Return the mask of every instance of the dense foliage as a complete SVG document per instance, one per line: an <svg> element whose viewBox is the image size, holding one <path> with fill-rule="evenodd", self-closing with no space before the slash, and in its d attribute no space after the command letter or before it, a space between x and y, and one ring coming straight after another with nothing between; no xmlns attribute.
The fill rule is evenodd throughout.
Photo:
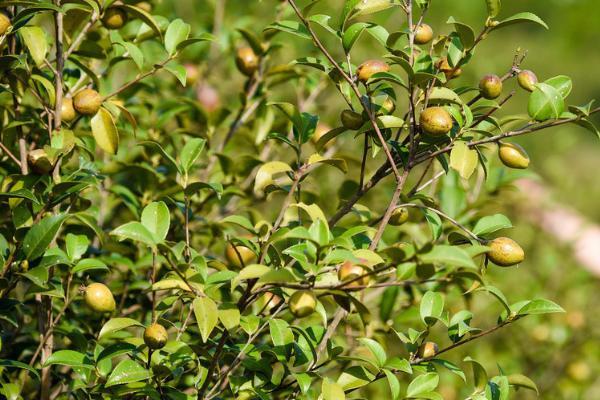
<svg viewBox="0 0 600 400"><path fill-rule="evenodd" d="M440 379L453 374L461 383L460 392L470 399L508 399L518 390L538 391L534 382L519 371L488 370L475 358L453 359L452 351L475 340L483 347L487 336L530 315L563 312L555 302L537 297L508 299L489 277L488 268L515 274L527 255L509 235L510 218L487 210L490 201L502 201L501 190L529 166L529 155L512 138L572 123L599 134L589 117L600 110L592 105L568 105L572 82L565 74L542 80L526 68L526 52L506 53L507 64L470 83L459 79L489 35L500 35L518 23L548 28L535 13L503 14L499 0L486 0L487 11L477 31L450 15L446 27L427 25L430 0L347 0L339 7L314 1L263 1L257 6L278 15L269 26L231 31L231 46L217 46L218 37L156 14L150 2L44 1L0 1L1 212L0 227L1 394L10 399L28 398L305 399L336 400L384 395L390 398L444 399ZM244 79L237 101L222 101L204 75L215 59L227 60ZM516 91L528 93L528 107L518 115L505 112ZM376 44L379 57L367 60L356 48L365 39ZM327 90L339 98L326 111L314 106L319 95ZM287 45L292 39L311 43L313 51L297 55ZM378 24L379 14L397 12L396 27ZM474 305L486 296L494 299L498 306L482 310Z"/></svg>

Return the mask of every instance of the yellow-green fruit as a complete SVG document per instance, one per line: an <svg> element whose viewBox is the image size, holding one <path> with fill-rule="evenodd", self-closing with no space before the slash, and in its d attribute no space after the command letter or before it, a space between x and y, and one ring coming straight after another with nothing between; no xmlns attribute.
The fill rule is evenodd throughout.
<svg viewBox="0 0 600 400"><path fill-rule="evenodd" d="M73 121L76 117L77 115L74 107L73 100L72 98L64 98L62 102L61 111L61 120L64 121L69 122Z"/></svg>
<svg viewBox="0 0 600 400"><path fill-rule="evenodd" d="M27 153L28 162L32 169L36 174L43 175L47 174L53 169L53 165L44 149L36 149L31 151Z"/></svg>
<svg viewBox="0 0 600 400"><path fill-rule="evenodd" d="M340 118L343 126L347 129L354 130L358 130L363 124L363 119L362 115L358 113L351 110L345 110L341 112Z"/></svg>
<svg viewBox="0 0 600 400"><path fill-rule="evenodd" d="M166 344L168 340L168 334L165 328L161 324L155 323L145 329L143 336L145 344L151 349L155 350L163 348Z"/></svg>
<svg viewBox="0 0 600 400"><path fill-rule="evenodd" d="M403 207L398 207L392 211L391 218L390 216L389 224L393 226L399 226L403 224L408 221L409 217L409 212L407 208Z"/></svg>
<svg viewBox="0 0 600 400"><path fill-rule="evenodd" d="M128 18L126 12L120 7L111 7L105 11L104 15L102 19L102 22L105 27L109 29L119 29L126 23Z"/></svg>
<svg viewBox="0 0 600 400"><path fill-rule="evenodd" d="M389 65L385 62L380 60L368 60L360 65L357 70L357 75L360 82L366 83L374 74L382 72L388 72L390 69Z"/></svg>
<svg viewBox="0 0 600 400"><path fill-rule="evenodd" d="M480 93L484 98L489 99L495 99L501 95L503 86L502 81L497 75L487 75L482 78L479 84Z"/></svg>
<svg viewBox="0 0 600 400"><path fill-rule="evenodd" d="M439 136L446 135L452 129L453 121L451 116L448 111L441 107L429 107L420 114L420 125L422 130L426 133L433 136Z"/></svg>
<svg viewBox="0 0 600 400"><path fill-rule="evenodd" d="M498 266L506 267L515 265L520 263L524 260L525 256L523 249L512 239L504 237L500 237L491 241L488 245L491 249L487 253L488 259Z"/></svg>
<svg viewBox="0 0 600 400"><path fill-rule="evenodd" d="M251 76L258 70L259 64L259 59L251 47L242 47L237 50L236 57L236 64L240 72L247 76Z"/></svg>
<svg viewBox="0 0 600 400"><path fill-rule="evenodd" d="M9 29L12 25L10 19L5 14L0 12L0 35L4 35Z"/></svg>
<svg viewBox="0 0 600 400"><path fill-rule="evenodd" d="M244 246L239 245L235 246L230 243L228 243L226 247L226 251L225 255L227 260L230 265L234 267L239 269L253 262L256 258L255 253L250 249Z"/></svg>
<svg viewBox="0 0 600 400"><path fill-rule="evenodd" d="M134 5L137 7L149 13L152 11L152 6L149 2L143 1L136 4Z"/></svg>
<svg viewBox="0 0 600 400"><path fill-rule="evenodd" d="M114 311L116 307L116 304L113 296L109 288L105 285L101 283L92 283L86 287L84 294L84 299L87 305L93 310L100 313L109 313Z"/></svg>
<svg viewBox="0 0 600 400"><path fill-rule="evenodd" d="M432 342L424 342L419 348L418 353L419 357L424 358L428 358L433 357L438 353L439 349L438 345L436 343Z"/></svg>
<svg viewBox="0 0 600 400"><path fill-rule="evenodd" d="M76 111L81 114L91 116L95 115L101 107L103 99L98 92L92 89L84 89L76 94L73 100L73 105Z"/></svg>
<svg viewBox="0 0 600 400"><path fill-rule="evenodd" d="M521 169L526 169L529 165L530 159L524 148L517 144L513 143L500 143L498 150L498 155L500 159L504 165L510 168Z"/></svg>
<svg viewBox="0 0 600 400"><path fill-rule="evenodd" d="M433 31L431 27L427 24L421 24L415 28L414 33L414 43L420 45L426 44L430 42L433 38Z"/></svg>
<svg viewBox="0 0 600 400"><path fill-rule="evenodd" d="M364 274L368 274L368 270L364 267L358 264L356 264L350 261L345 261L341 266L338 271L338 279L343 282L352 281L352 282L344 286L347 287L351 287L364 286L368 285L370 280L370 276ZM360 279L356 279L360 277Z"/></svg>
<svg viewBox="0 0 600 400"><path fill-rule="evenodd" d="M523 70L517 75L518 84L524 89L531 92L535 89L535 84L539 83L536 74L529 70Z"/></svg>
<svg viewBox="0 0 600 400"><path fill-rule="evenodd" d="M289 307L290 311L295 317L300 318L305 317L311 314L315 311L317 303L317 299L313 292L306 290L301 290L296 292L289 298Z"/></svg>

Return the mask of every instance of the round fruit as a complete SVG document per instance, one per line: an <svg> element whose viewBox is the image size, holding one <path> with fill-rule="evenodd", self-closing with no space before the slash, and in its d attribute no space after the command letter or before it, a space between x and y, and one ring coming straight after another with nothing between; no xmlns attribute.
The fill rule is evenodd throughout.
<svg viewBox="0 0 600 400"><path fill-rule="evenodd" d="M86 287L84 294L84 299L87 305L92 309L97 312L102 313L109 313L114 311L116 307L116 304L113 296L109 288L105 285L101 283L92 283Z"/></svg>
<svg viewBox="0 0 600 400"><path fill-rule="evenodd" d="M414 29L414 43L420 45L426 44L433 39L433 31L431 27L427 24L421 24Z"/></svg>
<svg viewBox="0 0 600 400"><path fill-rule="evenodd" d="M353 281L344 287L351 287L364 286L368 285L370 279L370 275L365 275L369 271L364 267L354 263L350 261L345 261L341 266L338 271L338 279L342 282ZM360 279L356 279L360 277Z"/></svg>
<svg viewBox="0 0 600 400"><path fill-rule="evenodd" d="M186 73L186 81L188 85L193 86L198 82L200 75L199 69L194 64L190 63L186 63L184 66Z"/></svg>
<svg viewBox="0 0 600 400"><path fill-rule="evenodd" d="M120 29L126 23L128 18L126 12L120 7L111 7L106 10L102 19L102 23L106 28L111 29Z"/></svg>
<svg viewBox="0 0 600 400"><path fill-rule="evenodd" d="M313 292L306 290L301 290L293 293L289 300L289 307L290 311L295 317L300 318L305 317L311 314L315 311L317 303L317 299Z"/></svg>
<svg viewBox="0 0 600 400"><path fill-rule="evenodd" d="M251 76L258 70L259 66L259 59L251 47L242 47L237 50L236 59L236 64L240 72L247 76Z"/></svg>
<svg viewBox="0 0 600 400"><path fill-rule="evenodd" d="M419 357L424 358L429 358L433 357L438 353L439 349L439 348L437 344L433 342L425 342L419 347L418 352Z"/></svg>
<svg viewBox="0 0 600 400"><path fill-rule="evenodd" d="M395 209L394 209L389 220L389 224L393 226L399 226L403 224L408 221L409 217L409 212L407 208L405 207L399 207Z"/></svg>
<svg viewBox="0 0 600 400"><path fill-rule="evenodd" d="M73 105L76 111L83 115L91 116L96 114L100 108L102 104L103 100L99 93L92 89L84 89L76 94L73 100Z"/></svg>
<svg viewBox="0 0 600 400"><path fill-rule="evenodd" d="M503 86L502 81L497 75L485 75L481 80L479 84L480 93L484 98L489 99L495 99L501 95Z"/></svg>
<svg viewBox="0 0 600 400"><path fill-rule="evenodd" d="M212 112L218 109L221 105L220 98L218 91L208 83L204 82L197 86L196 92L196 96L198 101L204 108L207 112Z"/></svg>
<svg viewBox="0 0 600 400"><path fill-rule="evenodd" d="M5 14L0 12L0 35L4 35L9 29L12 26L11 21Z"/></svg>
<svg viewBox="0 0 600 400"><path fill-rule="evenodd" d="M28 162L32 169L35 173L41 175L45 175L49 173L53 169L53 165L44 149L36 149L31 151L27 153Z"/></svg>
<svg viewBox="0 0 600 400"><path fill-rule="evenodd" d="M524 89L531 92L535 89L534 85L538 83L538 79L536 75L532 71L528 70L523 70L517 75L518 84Z"/></svg>
<svg viewBox="0 0 600 400"><path fill-rule="evenodd" d="M165 328L161 324L155 323L145 329L143 336L145 344L151 349L155 350L163 348L166 344L168 339L168 334Z"/></svg>
<svg viewBox="0 0 600 400"><path fill-rule="evenodd" d="M520 145L513 143L500 143L498 150L498 155L500 159L504 165L510 168L521 169L526 169L529 165L530 159L525 150Z"/></svg>
<svg viewBox="0 0 600 400"><path fill-rule="evenodd" d="M351 110L345 110L341 112L340 118L343 126L347 129L354 130L358 130L363 124L363 119L362 115L358 113Z"/></svg>
<svg viewBox="0 0 600 400"><path fill-rule="evenodd" d="M386 62L378 60L370 60L366 61L359 66L357 70L357 75L360 82L366 83L374 74L382 72L388 72L390 69L389 65Z"/></svg>
<svg viewBox="0 0 600 400"><path fill-rule="evenodd" d="M62 102L61 111L61 120L68 122L69 122L73 121L76 117L77 115L75 109L74 110L73 99L71 98L64 98Z"/></svg>
<svg viewBox="0 0 600 400"><path fill-rule="evenodd" d="M143 1L136 4L134 5L137 7L148 13L150 13L152 10L152 6L149 2L145 1Z"/></svg>
<svg viewBox="0 0 600 400"><path fill-rule="evenodd" d="M488 259L498 266L506 267L518 264L524 260L525 256L523 249L512 239L504 237L500 237L491 241L488 245L491 249L487 253Z"/></svg>
<svg viewBox="0 0 600 400"><path fill-rule="evenodd" d="M439 136L446 135L452 129L453 121L451 116L448 111L441 107L429 107L420 114L420 125L422 130L426 133L432 136Z"/></svg>
<svg viewBox="0 0 600 400"><path fill-rule="evenodd" d="M444 57L438 61L437 66L438 69L445 74L447 81L460 76L461 75L462 75L463 70L459 67L454 68L449 65L447 58Z"/></svg>
<svg viewBox="0 0 600 400"><path fill-rule="evenodd" d="M225 255L227 260L230 265L236 268L240 269L254 261L256 257L255 253L250 249L244 246L240 245L235 246L230 243L228 243L226 247L226 251Z"/></svg>

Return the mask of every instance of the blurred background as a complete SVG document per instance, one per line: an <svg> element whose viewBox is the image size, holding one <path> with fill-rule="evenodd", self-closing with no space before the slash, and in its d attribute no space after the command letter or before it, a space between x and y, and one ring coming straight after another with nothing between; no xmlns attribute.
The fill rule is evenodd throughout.
<svg viewBox="0 0 600 400"><path fill-rule="evenodd" d="M492 269L489 278L514 302L526 298L544 297L559 303L568 313L554 316L529 317L517 324L450 354L449 359L459 363L467 352L485 365L491 375L501 373L524 373L537 383L542 399L600 399L600 323L596 317L600 300L600 238L595 230L600 223L600 142L594 134L576 126L568 125L518 139L531 155L532 165L526 181L504 190L490 207L511 217L516 228L509 234L523 244L528 258L518 269ZM491 35L481 46L455 86L473 85L486 73L503 74L510 66L517 47L529 51L523 67L535 71L541 81L560 74L569 75L575 84L568 103L579 105L600 97L600 1L594 0L503 0L502 18L521 11L530 11L541 17L550 27L549 31L533 24L517 25ZM236 72L233 59L220 56L245 43L235 28L246 28L260 35L262 28L275 20L279 2L274 0L163 0L156 5L158 12L171 17L179 17L192 24L195 33L214 32L219 39L211 49L206 47L186 53L187 61L201 65L202 81L214 86L222 103L236 104L244 78ZM445 23L450 15L479 30L486 18L485 0L434 0L426 20L437 33L449 33L452 27ZM310 42L280 33L274 40L284 45L273 57L280 63L287 63L297 58L316 54ZM342 104L336 92L325 87L310 111L319 114L322 120L335 127ZM379 57L386 51L365 34L354 51L354 64L371 57ZM441 384L444 399L464 398L469 391L456 376L446 373ZM402 29L405 24L401 10L379 13L374 19L391 31ZM518 90L516 96L508 103L506 113L526 113L527 93ZM483 297L478 297L475 307L498 314L500 306ZM313 12L343 8L342 0L322 0ZM372 194L370 199L389 198L389 187ZM536 399L535 393L520 391L515 399ZM283 99L296 89L288 85L278 94ZM372 387L372 394L387 393L385 388ZM341 55L339 49L333 50L334 42L326 41L334 54ZM283 10L285 19L294 19L289 10ZM352 144L345 147L348 156L352 158ZM517 87L513 81L507 91ZM339 173L330 179L340 179Z"/></svg>

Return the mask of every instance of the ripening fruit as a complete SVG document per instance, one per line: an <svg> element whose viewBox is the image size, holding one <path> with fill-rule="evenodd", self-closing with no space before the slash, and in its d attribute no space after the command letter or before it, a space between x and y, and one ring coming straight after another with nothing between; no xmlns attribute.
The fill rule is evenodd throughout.
<svg viewBox="0 0 600 400"><path fill-rule="evenodd" d="M253 262L256 258L255 253L250 249L244 246L240 245L235 246L230 243L228 243L226 247L226 251L225 255L227 260L230 265L236 268L240 269L249 264Z"/></svg>
<svg viewBox="0 0 600 400"><path fill-rule="evenodd" d="M100 108L102 104L103 100L102 96L96 91L88 88L81 91L76 94L73 100L73 105L76 111L83 115L93 116L97 113Z"/></svg>
<svg viewBox="0 0 600 400"><path fill-rule="evenodd" d="M363 63L359 66L357 70L357 75L360 82L366 83L374 74L382 72L388 72L390 69L389 65L386 62L378 60L368 60Z"/></svg>
<svg viewBox="0 0 600 400"><path fill-rule="evenodd" d="M84 299L87 305L92 309L97 312L102 313L109 313L114 311L116 307L116 304L113 296L109 288L105 285L101 283L92 283L85 288Z"/></svg>
<svg viewBox="0 0 600 400"><path fill-rule="evenodd" d="M518 84L524 89L531 92L535 89L535 84L539 83L536 74L529 70L523 70L517 75Z"/></svg>
<svg viewBox="0 0 600 400"><path fill-rule="evenodd" d="M315 311L317 303L317 299L313 292L306 290L300 290L293 293L289 300L289 307L290 311L295 317L300 318L305 317L311 314Z"/></svg>
<svg viewBox="0 0 600 400"><path fill-rule="evenodd" d="M462 75L463 70L459 67L454 68L450 66L450 65L446 57L444 57L438 61L436 66L439 70L445 74L447 81L460 76L461 75Z"/></svg>
<svg viewBox="0 0 600 400"><path fill-rule="evenodd" d="M487 258L495 264L504 267L512 266L518 264L524 260L525 256L523 249L512 239L505 237L500 237L491 241L488 245L491 249L487 253Z"/></svg>
<svg viewBox="0 0 600 400"><path fill-rule="evenodd" d="M196 93L196 97L198 101L203 107L207 112L212 112L218 109L221 105L219 93L215 88L206 82L202 82L197 86Z"/></svg>
<svg viewBox="0 0 600 400"><path fill-rule="evenodd" d="M358 130L363 124L363 119L362 115L358 113L348 109L349 110L343 110L340 116L341 121L344 128L352 130Z"/></svg>
<svg viewBox="0 0 600 400"><path fill-rule="evenodd" d="M186 83L190 86L194 86L198 81L200 77L200 73L199 70L196 65L195 65L191 63L185 63L184 66L186 73Z"/></svg>
<svg viewBox="0 0 600 400"><path fill-rule="evenodd" d="M0 35L4 35L9 29L12 26L11 21L8 17L8 16L3 13L0 12Z"/></svg>
<svg viewBox="0 0 600 400"><path fill-rule="evenodd" d="M409 212L407 208L405 207L398 207L392 211L392 213L388 223L393 226L399 226L403 224L408 221L409 217Z"/></svg>
<svg viewBox="0 0 600 400"><path fill-rule="evenodd" d="M265 309L270 310L274 309L280 305L283 301L283 299L279 296L274 293L270 292L268 292L264 295L265 303Z"/></svg>
<svg viewBox="0 0 600 400"><path fill-rule="evenodd" d="M251 47L242 47L237 50L236 57L236 65L240 72L247 76L251 76L258 70L259 64L259 58Z"/></svg>
<svg viewBox="0 0 600 400"><path fill-rule="evenodd" d="M102 24L108 29L120 29L127 22L128 18L126 12L120 7L111 7L106 10L102 19Z"/></svg>
<svg viewBox="0 0 600 400"><path fill-rule="evenodd" d="M487 75L482 78L479 84L480 94L486 99L494 99L500 96L502 92L503 85L501 79L496 75L490 74L492 75Z"/></svg>
<svg viewBox="0 0 600 400"><path fill-rule="evenodd" d="M136 4L134 5L137 7L148 13L150 13L152 10L152 6L149 2L145 1L143 1Z"/></svg>
<svg viewBox="0 0 600 400"><path fill-rule="evenodd" d="M420 114L420 125L422 130L426 133L432 136L439 136L446 135L452 129L453 121L451 116L448 111L442 107L429 107Z"/></svg>
<svg viewBox="0 0 600 400"><path fill-rule="evenodd" d="M427 24L423 23L414 29L414 43L420 45L426 44L430 42L433 38L433 31L431 27Z"/></svg>
<svg viewBox="0 0 600 400"><path fill-rule="evenodd" d="M163 348L166 344L168 340L168 334L165 328L161 324L155 323L145 329L143 336L145 344L151 349L155 350Z"/></svg>
<svg viewBox="0 0 600 400"><path fill-rule="evenodd" d="M50 160L47 153L44 149L35 149L28 152L27 156L29 165L30 165L32 170L37 174L41 175L45 175L49 173L53 168L53 164Z"/></svg>
<svg viewBox="0 0 600 400"><path fill-rule="evenodd" d="M422 358L428 358L433 357L438 353L439 349L439 348L437 344L433 342L425 342L419 347L418 352L418 356Z"/></svg>
<svg viewBox="0 0 600 400"><path fill-rule="evenodd" d="M368 269L358 264L356 264L350 261L345 261L341 266L338 271L338 279L342 282L349 281L353 281L344 287L351 287L364 286L368 285L370 279L370 275L364 275L368 273ZM359 277L363 277L359 279L355 279Z"/></svg>
<svg viewBox="0 0 600 400"><path fill-rule="evenodd" d="M530 159L524 148L519 145L515 143L501 143L498 148L498 155L500 159L504 165L510 168L521 169L526 169L529 165Z"/></svg>
<svg viewBox="0 0 600 400"><path fill-rule="evenodd" d="M61 111L61 120L64 121L69 122L73 121L76 117L77 115L75 109L74 110L73 99L71 98L64 98L62 102Z"/></svg>

